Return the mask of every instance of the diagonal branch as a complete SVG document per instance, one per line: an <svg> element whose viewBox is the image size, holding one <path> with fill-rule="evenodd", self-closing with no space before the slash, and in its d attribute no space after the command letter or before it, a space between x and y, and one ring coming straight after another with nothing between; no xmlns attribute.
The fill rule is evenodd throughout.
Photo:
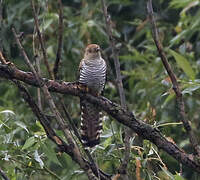
<svg viewBox="0 0 200 180"><path fill-rule="evenodd" d="M87 148L84 148L84 151L88 158L91 164L92 169L96 176L98 176L98 175L100 171L100 178L103 179L102 175L103 176L104 176L109 179L111 176L107 174L105 174L100 168L99 170L92 156ZM66 117L67 117L68 120L72 130L74 131L74 133L78 139L82 146L83 146L83 145L80 134L79 133L73 122L73 121L70 116L65 105L63 101L63 99L59 98L61 102L61 105Z"/></svg>
<svg viewBox="0 0 200 180"><path fill-rule="evenodd" d="M118 54L116 47L114 37L113 39L112 32L111 21L110 17L107 12L107 8L105 3L104 0L101 0L102 4L103 12L105 18L107 34L108 34L110 44L112 51L112 56L113 54L115 68L117 80L116 79L117 84L120 97L120 99L122 107L126 108L126 103L124 91L123 87L122 78L120 72L120 67L119 58L117 54Z"/></svg>
<svg viewBox="0 0 200 180"><path fill-rule="evenodd" d="M47 118L37 105L32 97L27 90L20 82L16 80L12 80L16 85L18 88L24 99L28 104L32 111L38 119L44 128L48 138L52 140L57 146L61 152L64 152L71 156L72 159L77 163L86 171L88 168L89 165L93 172L97 177L98 174L96 168L94 168L92 164L89 164L85 159L84 162L84 169L83 167L78 160L79 158L76 157L77 154L76 153L75 154L72 146L66 144L55 132L52 128ZM100 170L98 171L102 172L100 174L101 179L104 180L109 179L109 175L106 174Z"/></svg>
<svg viewBox="0 0 200 180"><path fill-rule="evenodd" d="M180 162L184 165L192 168L196 171L200 173L200 165L195 159L193 155L187 154L175 144L167 140L160 132L157 128L153 128L152 126L145 123L135 118L135 116L130 112L124 109L117 104L101 96L99 97L95 97L91 95L80 89L77 83L69 82L59 82L51 80L45 79L43 78L47 86L49 91L55 92L63 94L69 94L74 96L78 96L86 99L90 102L94 104L98 104L100 108L106 112L114 118L119 122L130 128L135 132L141 137L148 140L156 145L158 148L163 150ZM39 86L38 82L32 73L22 71L18 69L13 65L4 65L0 64L0 77L12 80L12 79L16 79L22 81L27 84L37 87Z"/></svg>
<svg viewBox="0 0 200 180"><path fill-rule="evenodd" d="M51 79L55 79L54 78L53 74L50 68L50 66L47 59L47 55L44 43L41 32L40 31L39 27L39 23L35 7L34 0L31 0L31 4L33 12L34 19L37 33L38 35L38 37L41 47L42 50L44 63L46 67L48 72Z"/></svg>
<svg viewBox="0 0 200 180"><path fill-rule="evenodd" d="M164 66L170 78L173 85L173 89L176 95L176 99L179 113L180 118L186 131L189 136L190 142L194 149L197 153L200 158L200 148L198 144L198 142L193 132L185 113L185 107L182 93L179 87L179 85L177 81L177 78L171 67L169 63L166 55L163 49L162 43L160 42L158 30L155 19L153 14L152 1L153 0L148 0L147 4L147 8L150 21L152 25L152 30L153 38L160 56Z"/></svg>
<svg viewBox="0 0 200 180"><path fill-rule="evenodd" d="M9 180L9 179L2 169L0 167L0 176L5 180Z"/></svg>

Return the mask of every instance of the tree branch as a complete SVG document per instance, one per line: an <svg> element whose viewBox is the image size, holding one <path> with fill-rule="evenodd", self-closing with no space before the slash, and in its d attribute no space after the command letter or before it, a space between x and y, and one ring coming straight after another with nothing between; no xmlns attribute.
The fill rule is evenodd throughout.
<svg viewBox="0 0 200 180"><path fill-rule="evenodd" d="M126 108L126 103L124 91L123 86L120 70L120 67L119 58L117 54L118 54L115 44L115 41L112 35L111 21L110 17L107 12L107 8L105 3L104 0L101 0L102 4L103 13L105 18L107 34L108 34L110 44L112 51L112 53L114 61L115 68L117 80L117 84L120 97L120 99L122 107Z"/></svg>
<svg viewBox="0 0 200 180"><path fill-rule="evenodd" d="M47 86L49 91L76 96L87 99L90 102L94 104L98 104L101 109L102 109L114 118L119 122L130 128L140 136L144 139L148 140L155 144L158 148L163 150L176 159L176 160L200 173L200 164L195 160L193 155L187 154L175 144L169 141L162 135L158 129L151 126L135 118L135 116L130 112L122 108L117 104L101 96L99 97L95 97L91 95L80 89L78 83L72 82L59 82L43 78ZM22 71L18 69L13 65L4 65L0 64L0 76L4 78L12 80L12 79L16 79L33 86L37 87L39 86L38 82L32 73Z"/></svg>
<svg viewBox="0 0 200 180"><path fill-rule="evenodd" d="M32 111L38 119L42 125L43 126L48 138L52 140L57 146L60 151L63 152L64 152L71 156L71 157L75 162L79 164L82 169L87 172L88 170L89 172L89 168L92 169L93 172L97 177L98 175L96 168L97 167L93 167L93 164L88 163L84 158L84 163L80 163L79 159L83 158L81 157L77 157L77 155L81 155L76 153L75 152L73 146L69 145L66 144L55 132L52 128L47 117L44 114L37 105L32 97L27 90L20 82L16 80L12 80L16 85L18 88L24 99L28 104ZM110 175L105 174L103 171L99 170L101 179L104 180L109 179ZM94 177L92 177L88 179L94 179ZM91 174L90 176L92 176Z"/></svg>
<svg viewBox="0 0 200 180"><path fill-rule="evenodd" d="M1 168L0 169L0 173L1 177L5 180L10 180Z"/></svg>
<svg viewBox="0 0 200 180"><path fill-rule="evenodd" d="M166 55L163 49L162 43L160 42L158 30L156 24L155 17L154 19L152 4L152 0L148 0L147 4L147 8L150 21L152 26L152 30L153 38L160 56L164 66L170 78L173 85L173 89L176 95L176 99L179 113L180 119L181 120L186 131L189 136L190 142L194 149L197 153L200 158L200 148L197 140L188 121L186 116L184 103L183 96L178 84L176 76L171 67L169 63Z"/></svg>
<svg viewBox="0 0 200 180"><path fill-rule="evenodd" d="M42 110L42 101L41 92L40 88L37 88L37 95L38 105L41 110ZM39 76L41 76L40 60L40 58L38 56L35 57L37 70Z"/></svg>
<svg viewBox="0 0 200 180"><path fill-rule="evenodd" d="M35 8L34 0L31 0L31 4L33 12L34 19L37 33L38 35L38 37L41 47L42 50L44 63L46 67L48 72L51 79L54 79L54 77L49 65L47 58L47 55L44 43L41 32L40 31L39 27L39 23L37 15Z"/></svg>
<svg viewBox="0 0 200 180"><path fill-rule="evenodd" d="M2 24L3 16L3 0L0 0L0 25L2 25L1 22Z"/></svg>
<svg viewBox="0 0 200 180"><path fill-rule="evenodd" d="M115 41L112 34L112 29L110 16L108 14L106 5L104 1L105 0L101 0L103 12L105 20L106 26L107 36L108 34L110 46L112 50L112 54L114 58L114 61L117 83L118 90L120 98L120 101L122 108L126 109L127 108L126 104L126 100L123 86L122 79L120 71L120 64L118 54L118 50L117 52ZM125 127L125 136L124 140L125 148L124 158L119 168L120 175L121 174L125 174L127 173L126 170L129 160L130 152L130 137L131 132L129 128Z"/></svg>

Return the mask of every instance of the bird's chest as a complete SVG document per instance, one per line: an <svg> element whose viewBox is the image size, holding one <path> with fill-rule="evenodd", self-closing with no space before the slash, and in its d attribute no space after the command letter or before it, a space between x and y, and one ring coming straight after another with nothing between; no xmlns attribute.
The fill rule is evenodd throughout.
<svg viewBox="0 0 200 180"><path fill-rule="evenodd" d="M90 88L91 88L95 91L102 91L105 84L105 78L106 68L104 64L97 64L95 65L91 64L89 65L83 64L82 69L81 67L79 82L85 84Z"/></svg>

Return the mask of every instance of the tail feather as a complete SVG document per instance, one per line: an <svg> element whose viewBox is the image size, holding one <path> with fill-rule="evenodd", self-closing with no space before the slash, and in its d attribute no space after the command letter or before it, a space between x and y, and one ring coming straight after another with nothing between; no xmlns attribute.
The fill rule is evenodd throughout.
<svg viewBox="0 0 200 180"><path fill-rule="evenodd" d="M100 143L100 135L102 127L102 122L100 117L100 113L98 107L90 103L84 99L80 99L81 113L81 137L83 141L84 146L88 147L92 147Z"/></svg>

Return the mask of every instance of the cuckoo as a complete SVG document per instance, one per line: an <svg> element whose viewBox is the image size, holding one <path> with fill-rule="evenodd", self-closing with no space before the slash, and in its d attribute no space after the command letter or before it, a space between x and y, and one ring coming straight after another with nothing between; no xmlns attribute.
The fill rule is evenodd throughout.
<svg viewBox="0 0 200 180"><path fill-rule="evenodd" d="M101 94L104 89L106 78L106 64L104 60L101 56L100 48L99 45L95 44L91 44L87 46L85 50L84 57L81 61L79 67L79 83L88 87L89 91L97 96ZM80 99L81 117L81 135L83 143L85 147L92 147L100 143L100 134L102 130L102 118L100 118L100 113L99 108L95 105L90 103L86 100L83 98Z"/></svg>

